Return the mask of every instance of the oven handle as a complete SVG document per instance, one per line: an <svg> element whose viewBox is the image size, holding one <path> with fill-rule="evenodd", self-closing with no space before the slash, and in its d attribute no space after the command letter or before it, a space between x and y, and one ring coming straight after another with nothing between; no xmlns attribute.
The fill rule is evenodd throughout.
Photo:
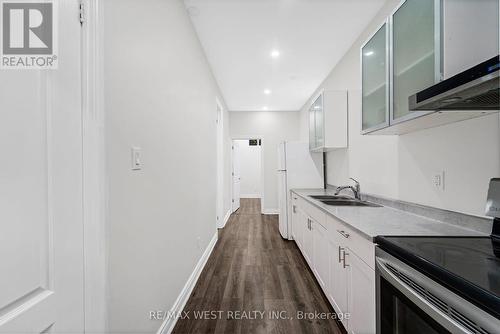
<svg viewBox="0 0 500 334"><path fill-rule="evenodd" d="M376 260L377 269L380 275L384 278L399 291L407 297L412 302L429 316L440 324L452 333L457 333L470 334L470 332L458 324L443 313L439 311L432 305L415 292L415 290L403 282L391 272L386 267L385 263L387 263L399 270L402 270L397 264L377 257ZM438 284L429 279L429 284L437 285ZM380 287L376 288L380 290Z"/></svg>

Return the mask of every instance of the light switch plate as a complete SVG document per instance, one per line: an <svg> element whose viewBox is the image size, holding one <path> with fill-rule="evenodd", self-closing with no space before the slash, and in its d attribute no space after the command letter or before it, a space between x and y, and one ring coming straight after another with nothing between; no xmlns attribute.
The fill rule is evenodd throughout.
<svg viewBox="0 0 500 334"><path fill-rule="evenodd" d="M134 170L141 170L142 168L142 152L141 148L137 147L132 147L131 150L131 169Z"/></svg>
<svg viewBox="0 0 500 334"><path fill-rule="evenodd" d="M435 189L442 191L444 191L445 187L445 172L443 171L436 171L432 176L432 183Z"/></svg>

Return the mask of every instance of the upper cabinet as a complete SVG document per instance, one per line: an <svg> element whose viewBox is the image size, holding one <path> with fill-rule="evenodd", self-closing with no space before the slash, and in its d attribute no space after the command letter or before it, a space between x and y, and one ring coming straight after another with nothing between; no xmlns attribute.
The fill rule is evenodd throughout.
<svg viewBox="0 0 500 334"><path fill-rule="evenodd" d="M347 147L347 129L348 125L347 118L347 91L331 91L325 90L315 97L309 108L309 141L310 151L319 152Z"/></svg>
<svg viewBox="0 0 500 334"><path fill-rule="evenodd" d="M388 71L389 65L388 26L385 22L365 44L361 49L362 77L362 132L366 133L389 126L389 78Z"/></svg>
<svg viewBox="0 0 500 334"><path fill-rule="evenodd" d="M409 108L408 97L428 87L433 85L441 80L441 67L440 47L441 43L440 32L440 1L432 0L411 0L403 3L394 13L391 18L391 30L390 37L392 48L391 77L392 81L392 96L391 123L396 123L414 117L415 113L422 114L422 112L411 112Z"/></svg>
<svg viewBox="0 0 500 334"><path fill-rule="evenodd" d="M313 107L312 106L309 110L309 146L310 150L314 150L317 146L316 131L315 111Z"/></svg>
<svg viewBox="0 0 500 334"><path fill-rule="evenodd" d="M311 137L310 145L310 149L313 150L318 149L324 147L324 121L323 98L323 92L313 101L309 111L310 115L310 139Z"/></svg>
<svg viewBox="0 0 500 334"><path fill-rule="evenodd" d="M422 111L411 111L409 107L409 97L454 75L498 54L498 32L499 0L469 1L443 0L405 0L396 8L383 24L361 48L362 92L362 134L372 133L377 134L401 134L482 115L487 113L464 113L460 116L453 112L439 113L434 110Z"/></svg>

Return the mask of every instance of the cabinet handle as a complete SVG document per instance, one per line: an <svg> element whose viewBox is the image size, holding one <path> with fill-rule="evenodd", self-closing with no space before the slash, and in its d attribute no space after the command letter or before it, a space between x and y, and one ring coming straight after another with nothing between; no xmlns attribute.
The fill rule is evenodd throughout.
<svg viewBox="0 0 500 334"><path fill-rule="evenodd" d="M293 213L296 213L296 206L294 205L293 204L292 209Z"/></svg>
<svg viewBox="0 0 500 334"><path fill-rule="evenodd" d="M346 252L344 248L343 253L342 261L343 263L343 267L344 269L348 267L350 266L347 264L346 263L346 256L350 254Z"/></svg>
<svg viewBox="0 0 500 334"><path fill-rule="evenodd" d="M349 238L350 234L349 234L342 230L338 230L336 231L344 237L347 238Z"/></svg>
<svg viewBox="0 0 500 334"><path fill-rule="evenodd" d="M344 247L338 246L338 261L340 264L342 260L341 255L341 251L344 249L342 248Z"/></svg>

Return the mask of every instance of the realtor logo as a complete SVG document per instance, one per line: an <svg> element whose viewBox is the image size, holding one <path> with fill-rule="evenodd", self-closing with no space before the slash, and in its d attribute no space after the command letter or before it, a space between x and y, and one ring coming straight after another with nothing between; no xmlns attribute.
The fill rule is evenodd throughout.
<svg viewBox="0 0 500 334"><path fill-rule="evenodd" d="M51 1L46 1L30 2L30 0L19 1L9 0L0 0L2 24L1 43L2 49L0 67L3 69L53 69L57 68L57 36L54 22L56 21L55 4Z"/></svg>

